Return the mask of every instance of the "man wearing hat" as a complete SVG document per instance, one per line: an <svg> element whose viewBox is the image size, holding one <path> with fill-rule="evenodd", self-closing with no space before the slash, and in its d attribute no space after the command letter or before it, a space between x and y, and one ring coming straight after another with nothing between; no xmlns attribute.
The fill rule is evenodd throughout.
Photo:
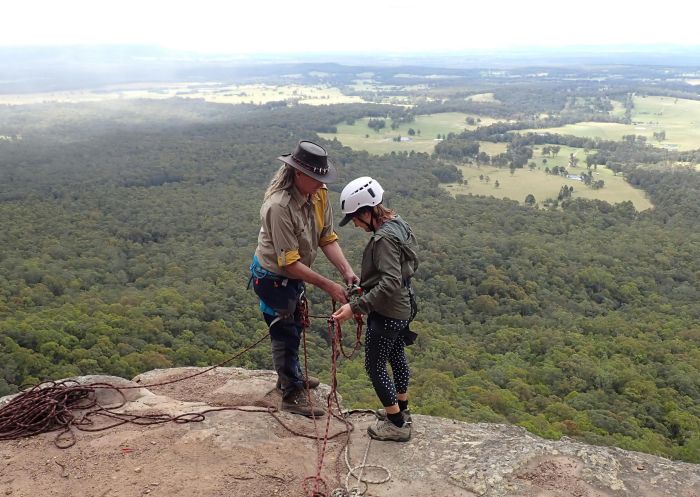
<svg viewBox="0 0 700 497"><path fill-rule="evenodd" d="M304 291L304 284L309 283L324 290L334 301L344 304L347 300L344 287L310 269L319 248L340 273L347 284L359 281L346 259L337 241L333 226L333 216L325 185L337 179L337 168L328 158L324 148L310 141L299 141L293 153L277 157L283 163L268 186L260 212L261 227L251 270L251 276L264 318L270 329L273 364L278 376L278 387L282 393L282 410L309 416L321 416L326 413L323 409L309 404L304 389L318 387L318 379L311 377L303 378L298 355L302 330L301 316L297 308Z"/></svg>

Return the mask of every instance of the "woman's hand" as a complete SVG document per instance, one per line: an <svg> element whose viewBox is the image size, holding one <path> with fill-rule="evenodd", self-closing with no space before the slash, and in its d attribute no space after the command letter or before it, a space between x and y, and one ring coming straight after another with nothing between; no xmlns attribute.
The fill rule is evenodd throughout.
<svg viewBox="0 0 700 497"><path fill-rule="evenodd" d="M340 324L345 321L353 317L353 313L349 303L341 306L337 311L333 313L332 317L336 322Z"/></svg>

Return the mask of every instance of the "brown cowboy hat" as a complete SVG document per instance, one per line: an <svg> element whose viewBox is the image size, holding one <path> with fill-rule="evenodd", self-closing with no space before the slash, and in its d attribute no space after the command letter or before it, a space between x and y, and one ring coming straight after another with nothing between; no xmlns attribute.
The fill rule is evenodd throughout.
<svg viewBox="0 0 700 497"><path fill-rule="evenodd" d="M326 150L319 145L309 141L299 141L293 153L281 155L277 159L291 166L305 174L323 183L331 183L337 179L337 170L335 165L328 159Z"/></svg>

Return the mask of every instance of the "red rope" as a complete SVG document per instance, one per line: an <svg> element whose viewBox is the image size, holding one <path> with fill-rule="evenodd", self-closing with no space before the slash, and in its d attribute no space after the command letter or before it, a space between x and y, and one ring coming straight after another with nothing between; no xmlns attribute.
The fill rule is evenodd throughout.
<svg viewBox="0 0 700 497"><path fill-rule="evenodd" d="M73 380L41 383L21 393L0 409L0 440L12 440L53 431L60 431L53 441L58 448L72 447L76 442L74 429L93 432L106 430L128 423L143 425L161 424L167 422L184 423L204 421L206 413L228 410L238 410L246 412L267 412L292 434L307 438L315 438L317 442L317 462L316 475L307 477L301 482L308 497L327 497L327 486L321 475L329 440L345 434L346 439L341 448L341 453L349 442L354 426L342 416L337 391L337 361L341 354L348 359L352 358L360 348L363 323L361 316L355 315L357 323L355 341L351 352L346 354L342 342L342 330L340 324L330 317L326 316L331 347L331 390L327 397L327 415L324 435L320 437L315 415L313 417L315 437L295 430L286 425L276 414L274 408L256 409L233 407L214 408L196 413L187 413L176 416L162 414L144 415L133 415L113 411L124 406L127 401L122 391L137 388L149 388L167 385L193 378L225 365L257 346L268 336L269 332L234 356L216 365L199 372L180 378L152 384L120 387L105 383L81 384ZM304 350L304 371L308 379L308 354L305 330L310 326L308 301L304 297L299 304ZM96 389L111 389L119 393L123 399L118 405L103 407L96 400ZM345 429L330 435L331 416L345 424ZM107 426L96 427L93 419L100 416L115 420ZM310 390L307 385L306 393L308 403L312 405ZM82 417L76 417L72 411L83 411ZM333 412L334 402L338 413ZM309 487L313 480L313 488Z"/></svg>
<svg viewBox="0 0 700 497"><path fill-rule="evenodd" d="M340 404L337 394L337 362L341 354L348 359L352 358L361 346L361 337L363 322L360 315L355 315L357 323L356 332L356 341L350 354L345 353L342 342L342 331L340 323L331 317L327 318L328 326L328 333L331 343L331 390L327 397L327 414L325 430L323 438L318 437L318 427L316 421L316 417L312 415L315 430L317 437L317 460L316 475L307 477L303 480L302 485L308 497L327 497L328 488L325 480L321 477L329 439L341 434L346 434L346 440L340 450L340 454L349 442L354 426L342 416ZM329 438L329 433L331 417L334 417L345 424L346 429ZM308 369L306 337L306 325L302 330L304 350L304 365L306 378L308 376ZM309 323L308 304L304 298L300 304L303 318L302 323ZM311 405L310 389L307 388L307 399ZM338 414L333 412L333 401L338 410ZM333 313L336 309L336 304L333 300Z"/></svg>
<svg viewBox="0 0 700 497"><path fill-rule="evenodd" d="M0 408L0 440L12 440L54 431L59 432L53 441L58 448L68 448L76 443L74 428L83 431L101 431L127 423L142 425L159 424L168 422L183 423L203 421L205 413L227 410L237 410L253 412L269 412L269 409L244 409L237 407L227 407L211 409L197 413L189 413L173 416L161 414L151 415L131 415L114 411L127 403L123 391L136 388L148 388L171 384L198 376L233 361L259 344L269 335L267 333L258 340L224 362L191 375L176 379L147 385L127 386L117 386L106 383L81 384L74 380L53 381L40 383L21 393ZM110 389L116 391L121 397L121 401L115 406L101 406L96 399L96 389ZM118 420L110 425L95 428L94 418L99 416ZM82 411L82 416L77 416L74 412Z"/></svg>

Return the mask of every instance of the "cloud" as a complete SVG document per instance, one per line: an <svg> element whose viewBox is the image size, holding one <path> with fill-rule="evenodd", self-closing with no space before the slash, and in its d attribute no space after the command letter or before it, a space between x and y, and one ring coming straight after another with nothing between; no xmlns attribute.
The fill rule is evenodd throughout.
<svg viewBox="0 0 700 497"><path fill-rule="evenodd" d="M662 8L646 7L635 1L592 0L575 5L549 0L484 2L444 1L440 2L359 0L353 2L268 0L249 2L130 0L109 3L80 0L49 1L43 0L27 0L3 5L3 17L6 21L0 31L0 45L104 44L109 43L155 44L179 49L233 53L288 52L369 51L373 52L455 50L474 48L496 48L537 45L542 46L659 43L700 44L700 33L694 25L700 14L700 5L676 0L665 1Z"/></svg>

